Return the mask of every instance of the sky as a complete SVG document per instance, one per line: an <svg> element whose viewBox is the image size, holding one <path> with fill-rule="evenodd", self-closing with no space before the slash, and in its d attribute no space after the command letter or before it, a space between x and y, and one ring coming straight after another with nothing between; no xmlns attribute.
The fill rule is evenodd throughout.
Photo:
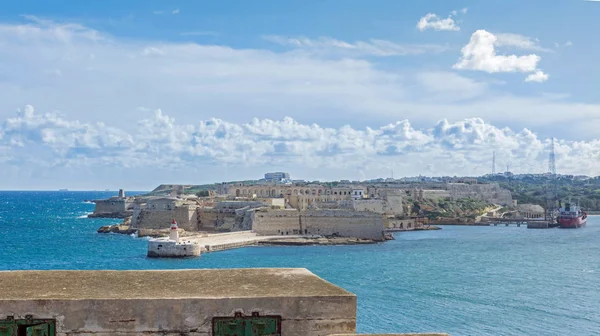
<svg viewBox="0 0 600 336"><path fill-rule="evenodd" d="M492 155L496 153L496 171L523 173L547 173L551 138L556 139L557 173L600 176L600 130L599 60L600 2L577 0L445 0L431 1L360 0L157 1L4 0L0 22L0 189L117 189L149 190L162 183L196 184L261 178L268 171L287 171L296 179L316 180L363 179L409 176L483 175L492 172Z"/></svg>

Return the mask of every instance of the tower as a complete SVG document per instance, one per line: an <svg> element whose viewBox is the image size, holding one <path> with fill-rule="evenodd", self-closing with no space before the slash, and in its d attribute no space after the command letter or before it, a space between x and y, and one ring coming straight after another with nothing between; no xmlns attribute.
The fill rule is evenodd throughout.
<svg viewBox="0 0 600 336"><path fill-rule="evenodd" d="M492 175L495 175L496 173L496 155L494 150L493 154L492 167Z"/></svg>
<svg viewBox="0 0 600 336"><path fill-rule="evenodd" d="M177 222L174 219L171 224L170 229L169 240L175 241L177 243L179 240L179 235Z"/></svg>
<svg viewBox="0 0 600 336"><path fill-rule="evenodd" d="M548 182L548 186L546 189L546 219L554 222L554 215L556 207L559 202L558 197L558 181L556 167L555 142L553 137L551 141L551 146L549 155L548 166L548 173L550 174L550 178Z"/></svg>
<svg viewBox="0 0 600 336"><path fill-rule="evenodd" d="M556 162L555 149L555 145L554 138L552 138L551 147L549 157L548 167L548 171L554 178L556 175Z"/></svg>

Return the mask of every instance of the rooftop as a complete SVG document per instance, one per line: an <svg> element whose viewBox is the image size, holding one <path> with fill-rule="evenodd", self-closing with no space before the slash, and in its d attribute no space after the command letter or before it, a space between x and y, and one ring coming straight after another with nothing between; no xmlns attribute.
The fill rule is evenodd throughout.
<svg viewBox="0 0 600 336"><path fill-rule="evenodd" d="M186 298L227 298L284 297L345 296L355 295L318 277L306 269L265 268L261 269L249 269L172 270L108 271L0 271L0 300L70 299L163 299Z"/></svg>

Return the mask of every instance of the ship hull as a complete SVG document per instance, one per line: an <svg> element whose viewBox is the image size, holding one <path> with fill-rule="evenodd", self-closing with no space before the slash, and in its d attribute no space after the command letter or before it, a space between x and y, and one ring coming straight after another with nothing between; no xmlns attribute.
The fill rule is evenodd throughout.
<svg viewBox="0 0 600 336"><path fill-rule="evenodd" d="M577 228L584 227L586 224L587 218L583 217L567 218L560 218L559 216L558 222L560 227L563 228Z"/></svg>

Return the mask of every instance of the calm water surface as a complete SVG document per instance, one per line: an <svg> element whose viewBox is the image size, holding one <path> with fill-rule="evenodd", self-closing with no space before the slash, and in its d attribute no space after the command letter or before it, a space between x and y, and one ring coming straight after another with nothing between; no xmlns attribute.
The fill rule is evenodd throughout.
<svg viewBox="0 0 600 336"><path fill-rule="evenodd" d="M362 246L296 247L254 247L207 254L198 259L166 260L145 258L147 240L121 235L95 233L98 226L120 222L112 219L88 219L82 217L93 210L93 204L83 203L84 199L105 198L115 194L102 192L0 192L0 270L45 269L163 269L198 268L267 267L305 267L325 279L358 295L358 328L360 332L416 332L439 331L457 335L600 335L600 217L590 217L587 228L576 230L530 230L514 227L445 227L439 231L403 233L396 235L396 240L381 244Z"/></svg>

